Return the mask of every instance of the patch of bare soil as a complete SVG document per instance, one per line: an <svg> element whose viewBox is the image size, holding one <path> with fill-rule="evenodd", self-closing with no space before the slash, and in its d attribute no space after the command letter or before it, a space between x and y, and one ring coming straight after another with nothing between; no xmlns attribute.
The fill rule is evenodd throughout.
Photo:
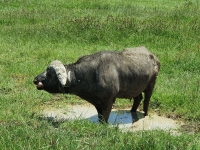
<svg viewBox="0 0 200 150"><path fill-rule="evenodd" d="M125 109L121 110L119 110L113 109L108 120L109 124L123 130L124 131L130 131L149 130L160 129L175 132L180 127L181 123L172 119L159 116L155 114L151 114L148 116L144 117L143 113L139 111L135 113L131 113L130 111ZM45 118L46 117L50 119L60 121L58 120L66 121L64 120L83 119L87 119L93 122L98 122L98 117L97 112L94 106L90 105L71 105L64 109L49 109L44 111Z"/></svg>

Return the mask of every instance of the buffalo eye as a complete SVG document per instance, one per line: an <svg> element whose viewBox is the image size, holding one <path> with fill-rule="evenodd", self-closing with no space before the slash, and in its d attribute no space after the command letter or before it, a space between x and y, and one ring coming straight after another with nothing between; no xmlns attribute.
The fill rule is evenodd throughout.
<svg viewBox="0 0 200 150"><path fill-rule="evenodd" d="M47 74L47 77L50 78L51 78L51 74Z"/></svg>
<svg viewBox="0 0 200 150"><path fill-rule="evenodd" d="M46 76L47 78L51 78L51 74L50 71L47 71Z"/></svg>

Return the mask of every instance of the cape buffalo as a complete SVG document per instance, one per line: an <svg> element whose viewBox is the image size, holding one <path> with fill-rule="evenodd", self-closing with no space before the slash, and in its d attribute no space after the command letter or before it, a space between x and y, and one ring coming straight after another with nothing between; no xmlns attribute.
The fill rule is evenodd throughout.
<svg viewBox="0 0 200 150"><path fill-rule="evenodd" d="M131 112L136 112L137 109L142 99L142 91L144 94L144 101L143 105L144 115L148 115L148 109L150 98L152 94L160 67L160 63L157 57L155 56L144 47L137 47L135 48L129 48L125 49L121 52L113 51L102 51L87 55L80 58L74 63L66 65L63 65L60 61L56 60L50 63L46 70L35 78L33 82L36 86L38 90L44 90L50 93L71 93L76 95L89 102L94 105L98 113L98 117L100 122L107 122L112 108L113 103L115 102L116 98L123 98L134 99L134 103L132 107Z"/></svg>

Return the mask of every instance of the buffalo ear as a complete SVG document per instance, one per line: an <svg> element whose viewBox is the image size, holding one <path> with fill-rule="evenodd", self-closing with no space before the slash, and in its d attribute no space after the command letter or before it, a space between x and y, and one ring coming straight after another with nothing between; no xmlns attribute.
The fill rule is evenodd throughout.
<svg viewBox="0 0 200 150"><path fill-rule="evenodd" d="M62 62L58 60L54 60L56 61L51 62L49 66L50 67L54 68L55 71L58 79L62 86L64 87L66 85L67 79L67 74L66 69L62 63Z"/></svg>

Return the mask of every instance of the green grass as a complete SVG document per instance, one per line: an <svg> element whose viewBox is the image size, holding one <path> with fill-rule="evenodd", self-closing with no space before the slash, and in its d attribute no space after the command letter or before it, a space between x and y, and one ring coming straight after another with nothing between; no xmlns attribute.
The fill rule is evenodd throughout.
<svg viewBox="0 0 200 150"><path fill-rule="evenodd" d="M161 149L165 150L170 149L199 149L199 137L200 136L196 137L186 134L176 137L177 136L172 136L168 133L161 131L142 131L135 133L127 132L129 133L122 133L116 128L110 128L104 125L99 125L86 121L80 121L66 122L62 124L56 126L56 129L52 123L53 122L40 121L40 123L31 120L26 124L14 122L10 125L3 128L2 132L4 136L1 139L1 143L0 145L3 150L7 148L12 149L122 149L148 149L157 150ZM19 126L16 128L17 124Z"/></svg>
<svg viewBox="0 0 200 150"><path fill-rule="evenodd" d="M200 61L200 3L196 0L160 0L144 1L138 0L132 1L110 0L106 1L100 0L79 0L78 2L70 0L66 1L62 0L56 1L44 0L46 1L34 0L0 0L0 7L0 115L0 127L1 136L0 149L109 149L128 149L200 149L200 133L199 135L200 113L199 109L200 103L200 71L199 67ZM173 118L180 119L187 123L188 130L198 131L197 133L189 134L184 132L178 136L172 136L170 133L161 131L142 131L135 133L122 133L119 129L84 121L60 122L55 124L54 122L41 119L40 115L45 107L64 107L68 104L81 103L86 103L76 96L66 95L61 95L57 97L41 91L37 91L32 82L34 77L45 69L49 62L55 59L59 59L64 63L70 63L76 61L80 56L102 50L121 50L127 47L134 47L144 45L160 59L161 63L161 70L158 77L156 87L150 103L150 113L159 108L161 114ZM118 100L115 107L131 107L132 102L128 100Z"/></svg>

